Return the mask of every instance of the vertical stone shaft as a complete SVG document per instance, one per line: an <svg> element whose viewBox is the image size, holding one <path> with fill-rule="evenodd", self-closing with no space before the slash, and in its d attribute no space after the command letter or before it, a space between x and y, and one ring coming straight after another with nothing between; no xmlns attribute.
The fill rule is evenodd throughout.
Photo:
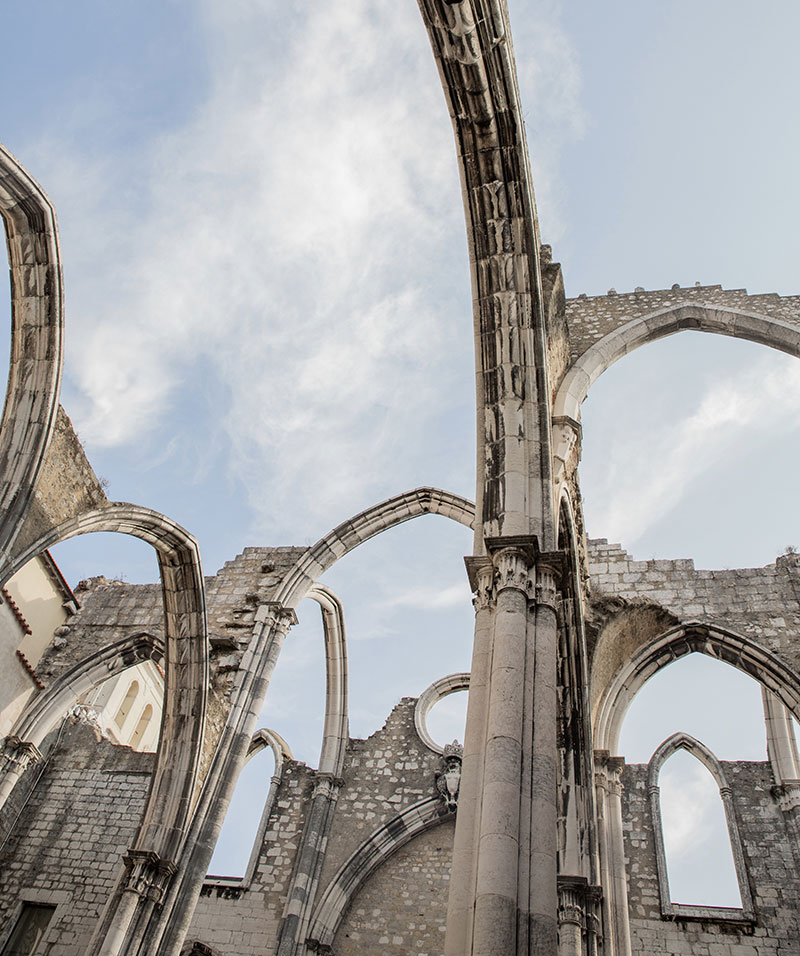
<svg viewBox="0 0 800 956"><path fill-rule="evenodd" d="M494 615L494 566L486 559L477 570L475 576L475 636L474 640L458 810L458 824L456 828L448 908L448 929L445 944L445 956L463 956L471 944L476 874L476 855L474 851L480 832L484 754L489 698L492 632Z"/></svg>
<svg viewBox="0 0 800 956"><path fill-rule="evenodd" d="M508 571L511 565L522 565L515 576L518 580L499 581L495 608L487 726L486 731L480 827L477 848L477 872L472 952L477 956L491 956L516 952L518 897L518 871L520 828L520 787L523 745L524 680L527 637L527 596L524 589L527 576L523 557L509 549L498 556Z"/></svg>
<svg viewBox="0 0 800 956"><path fill-rule="evenodd" d="M530 939L527 952L543 956L556 953L557 935L556 919L557 901L557 780L558 757L557 740L557 632L555 575L551 568L541 564L537 569L535 629L535 662L533 680L533 736L531 751L530 879L529 887Z"/></svg>
<svg viewBox="0 0 800 956"><path fill-rule="evenodd" d="M598 803L597 808L599 828L599 849L601 882L604 889L605 956L630 956L631 948L627 886L625 873L624 848L622 825L622 798L621 776L624 760L620 757L609 757L608 751L595 751L595 758Z"/></svg>

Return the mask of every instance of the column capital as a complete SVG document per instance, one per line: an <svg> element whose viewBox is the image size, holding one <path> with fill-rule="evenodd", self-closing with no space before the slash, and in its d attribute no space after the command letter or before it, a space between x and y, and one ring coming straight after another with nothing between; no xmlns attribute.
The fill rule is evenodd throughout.
<svg viewBox="0 0 800 956"><path fill-rule="evenodd" d="M317 771L314 776L312 799L320 795L331 799L335 794L344 784L344 779L328 772L321 772Z"/></svg>
<svg viewBox="0 0 800 956"><path fill-rule="evenodd" d="M570 923L595 934L599 931L599 917L597 912L598 906L602 898L602 891L600 887L589 883L585 877L575 876L559 876L557 881L558 889L558 919L559 925Z"/></svg>
<svg viewBox="0 0 800 956"><path fill-rule="evenodd" d="M786 780L782 784L773 786L771 789L772 794L782 811L788 812L800 806L800 780Z"/></svg>
<svg viewBox="0 0 800 956"><path fill-rule="evenodd" d="M290 627L298 623L297 615L294 609L283 605L278 602L264 602L259 605L256 615L256 621L267 625L277 630L287 633Z"/></svg>
<svg viewBox="0 0 800 956"><path fill-rule="evenodd" d="M144 898L148 899L160 904L163 900L170 882L177 870L176 864L169 860L162 859L153 851L130 849L123 859L127 870L125 881L125 889L129 890Z"/></svg>
<svg viewBox="0 0 800 956"><path fill-rule="evenodd" d="M39 762L44 758L36 745L29 741L25 741L15 735L8 735L5 739L0 755L4 764L9 765L9 769L13 769L20 774L24 772L28 766Z"/></svg>

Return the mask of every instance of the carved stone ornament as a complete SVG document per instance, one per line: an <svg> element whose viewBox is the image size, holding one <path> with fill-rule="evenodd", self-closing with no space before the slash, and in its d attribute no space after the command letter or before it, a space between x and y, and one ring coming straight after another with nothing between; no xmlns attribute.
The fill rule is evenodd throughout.
<svg viewBox="0 0 800 956"><path fill-rule="evenodd" d="M158 903L162 903L167 888L177 868L173 861L163 860L153 851L129 850L124 860L128 870L126 881L126 889L130 890L143 897Z"/></svg>
<svg viewBox="0 0 800 956"><path fill-rule="evenodd" d="M520 590L529 596L533 596L534 589L531 573L531 562L527 554L521 549L513 547L499 549L493 557L494 564L496 569L496 590L500 591L508 588Z"/></svg>
<svg viewBox="0 0 800 956"><path fill-rule="evenodd" d="M42 758L42 754L32 742L24 741L14 735L9 735L5 739L0 755L4 764L18 773L22 773L32 764L38 763Z"/></svg>
<svg viewBox="0 0 800 956"><path fill-rule="evenodd" d="M600 887L590 884L584 877L565 877L558 878L558 917L559 925L571 923L595 935L599 934L600 922L599 905L602 898L602 892Z"/></svg>
<svg viewBox="0 0 800 956"><path fill-rule="evenodd" d="M448 810L453 813L457 809L462 767L463 747L456 740L445 746L441 760L441 769L435 773L436 786L445 803Z"/></svg>
<svg viewBox="0 0 800 956"><path fill-rule="evenodd" d="M773 786L771 791L779 806L782 811L788 812L800 806L800 781L786 781L781 785Z"/></svg>

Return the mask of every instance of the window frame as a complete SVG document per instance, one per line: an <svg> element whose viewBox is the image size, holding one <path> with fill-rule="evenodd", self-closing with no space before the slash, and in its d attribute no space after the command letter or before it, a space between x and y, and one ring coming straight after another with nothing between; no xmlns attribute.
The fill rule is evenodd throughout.
<svg viewBox="0 0 800 956"><path fill-rule="evenodd" d="M710 920L740 923L753 923L756 917L743 848L736 819L731 790L719 760L699 741L686 733L677 733L668 738L657 748L648 765L648 786L655 847L656 862L662 918L675 920L679 919ZM660 791L658 780L660 771L665 762L679 750L685 750L701 762L709 771L717 784L724 809L728 833L742 905L741 907L721 907L676 903L671 900L662 819Z"/></svg>

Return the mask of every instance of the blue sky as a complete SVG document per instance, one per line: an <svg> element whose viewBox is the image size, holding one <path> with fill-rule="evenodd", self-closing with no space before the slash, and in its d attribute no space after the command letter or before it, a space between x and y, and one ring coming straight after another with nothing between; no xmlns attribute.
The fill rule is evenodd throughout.
<svg viewBox="0 0 800 956"><path fill-rule="evenodd" d="M413 0L281 5L273 0L191 0L42 3L6 10L7 35L27 39L7 47L0 65L2 140L44 186L58 210L66 285L67 345L63 402L113 499L135 501L165 512L197 535L208 574L247 545L310 544L342 519L385 497L422 483L474 495L474 400L468 265L452 132L419 13ZM509 0L543 236L563 263L567 295L711 283L757 292L797 293L799 187L796 172L799 7L783 2L757 7L741 2L638 4ZM685 333L627 357L599 380L584 407L583 487L589 533L620 541L638 557L695 557L704 568L763 565L800 538L794 489L800 385L796 362L761 347ZM468 667L471 616L461 558L470 548L468 534L433 517L394 532L328 575L345 602L351 651L353 731L371 733L401 694L417 694L437 676ZM155 563L147 548L96 536L55 551L70 580L101 572L135 581L154 579ZM320 672L317 612L301 609L303 624L278 668L287 688ZM321 718L296 704L297 723L279 730L312 762ZM275 714L292 708L275 683Z"/></svg>

